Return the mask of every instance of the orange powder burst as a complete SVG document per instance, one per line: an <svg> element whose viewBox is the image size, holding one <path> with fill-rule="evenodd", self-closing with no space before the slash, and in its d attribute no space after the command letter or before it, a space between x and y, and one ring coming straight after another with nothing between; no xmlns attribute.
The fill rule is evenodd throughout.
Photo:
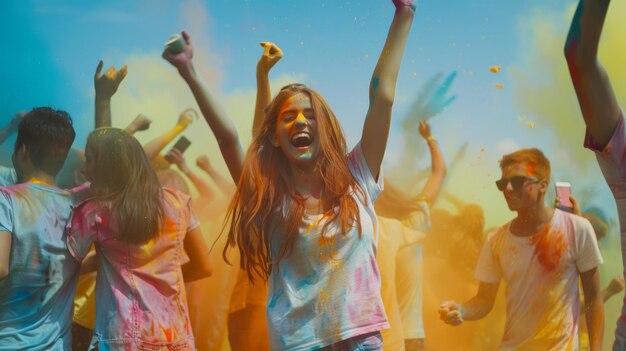
<svg viewBox="0 0 626 351"><path fill-rule="evenodd" d="M501 69L501 67L499 66L492 66L488 69L493 73L498 73Z"/></svg>
<svg viewBox="0 0 626 351"><path fill-rule="evenodd" d="M496 85L495 83L495 88L499 89L503 89L504 87L504 85L502 84L497 83Z"/></svg>

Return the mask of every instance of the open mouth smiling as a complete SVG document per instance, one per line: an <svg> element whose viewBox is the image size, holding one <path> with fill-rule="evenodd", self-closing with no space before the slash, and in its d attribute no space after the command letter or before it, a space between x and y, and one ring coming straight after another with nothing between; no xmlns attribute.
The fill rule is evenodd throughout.
<svg viewBox="0 0 626 351"><path fill-rule="evenodd" d="M299 149L304 148L308 148L313 142L313 138L309 133L305 132L299 132L295 134L294 134L291 139L291 144L295 147Z"/></svg>

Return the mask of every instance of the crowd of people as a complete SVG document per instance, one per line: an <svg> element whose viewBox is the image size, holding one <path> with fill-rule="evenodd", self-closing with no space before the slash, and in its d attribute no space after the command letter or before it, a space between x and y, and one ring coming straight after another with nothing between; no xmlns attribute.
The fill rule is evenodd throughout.
<svg viewBox="0 0 626 351"><path fill-rule="evenodd" d="M546 195L551 186L551 164L541 150L529 147L501 156L501 178L495 183L516 218L486 233L483 208L445 191L447 168L438 142L425 118L414 125L430 153L431 169L417 192L384 175L382 164L388 141L398 73L417 6L410 0L393 0L395 14L369 84L369 105L358 144L349 149L339 121L322 95L304 84L287 84L273 98L268 75L284 54L276 44L262 41L263 52L257 66L257 92L250 144L245 153L236 129L194 67L191 35L181 32L182 44L165 48L162 57L174 67L193 95L218 144L231 179L218 173L206 155L195 160L200 173L184 159L184 146L162 152L194 122L195 109L183 110L173 128L142 146L133 134L149 129L153 120L140 114L124 129L112 127L111 101L127 74L127 68L104 70L100 60L95 72L95 124L83 150L73 147L75 133L69 113L45 106L18 113L0 132L0 142L17 133L10 167L0 167L0 350L254 350L424 350L433 349L460 350L476 348L472 341L479 328L464 329L459 339L446 338L446 328L485 318L494 308L501 281L505 286L505 309L495 309L503 321L503 337L496 347L503 350L602 350L605 325L603 302L624 290L624 277L616 277L602 290L598 266L604 262L598 243L608 233L608 219L591 209L582 212L574 196L571 209L546 204ZM584 146L596 153L598 162L619 208L623 264L626 260L626 183L626 133L623 116L608 77L596 55L609 0L580 0L565 45L565 55L587 129ZM617 322L613 350L626 350L626 306ZM474 297L462 302L447 300L453 289ZM433 207L436 201L447 201L456 211ZM437 327L428 328L438 316Z"/></svg>

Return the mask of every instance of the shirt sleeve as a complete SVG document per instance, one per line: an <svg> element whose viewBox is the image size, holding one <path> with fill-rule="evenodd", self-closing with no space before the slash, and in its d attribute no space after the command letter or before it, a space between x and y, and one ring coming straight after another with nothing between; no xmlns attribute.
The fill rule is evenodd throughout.
<svg viewBox="0 0 626 351"><path fill-rule="evenodd" d="M193 209L191 197L187 197L186 200L186 206L185 206L188 217L187 232L189 232L194 229L198 227L200 223Z"/></svg>
<svg viewBox="0 0 626 351"><path fill-rule="evenodd" d="M492 249L492 244L494 237L499 232L495 232L488 236L488 238L484 243L478 260L475 272L475 276L479 281L487 283L498 283L501 279L501 273L496 261L494 257L494 253Z"/></svg>
<svg viewBox="0 0 626 351"><path fill-rule="evenodd" d="M82 261L88 253L92 245L96 241L97 235L97 230L96 215L92 212L88 212L88 204L82 204L72 209L71 221L69 221L65 231L67 245L70 252L78 261Z"/></svg>
<svg viewBox="0 0 626 351"><path fill-rule="evenodd" d="M585 136L584 147L596 152L598 158L609 160L616 164L619 168L619 172L622 178L626 178L626 130L624 124L624 114L622 112L614 132L608 144L604 148L595 141L587 128Z"/></svg>
<svg viewBox="0 0 626 351"><path fill-rule="evenodd" d="M0 166L0 186L8 186L17 184L17 176L14 168L10 168L2 166Z"/></svg>
<svg viewBox="0 0 626 351"><path fill-rule="evenodd" d="M0 191L0 231L4 231L14 233L14 225L13 208L10 197L3 191Z"/></svg>
<svg viewBox="0 0 626 351"><path fill-rule="evenodd" d="M366 161L360 141L347 156L348 165L351 172L361 187L367 194L372 204L375 202L377 198L383 190L383 170L381 166L377 181L373 176Z"/></svg>
<svg viewBox="0 0 626 351"><path fill-rule="evenodd" d="M574 226L576 241L576 265L579 272L585 272L594 268L603 263L603 259L600 252L595 233L592 226L588 220L582 217L574 216Z"/></svg>

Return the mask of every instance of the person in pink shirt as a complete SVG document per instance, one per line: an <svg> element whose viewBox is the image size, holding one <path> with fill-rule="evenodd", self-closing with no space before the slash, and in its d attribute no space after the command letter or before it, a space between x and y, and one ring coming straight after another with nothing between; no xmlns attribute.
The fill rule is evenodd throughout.
<svg viewBox="0 0 626 351"><path fill-rule="evenodd" d="M116 128L99 128L89 135L85 151L86 161L82 171L91 184L94 197L76 206L66 232L68 249L76 259L83 262L83 271L90 271L97 261L96 306L96 323L90 349L109 350L195 350L183 282L208 277L211 272L207 245L199 228L199 223L192 211L190 198L178 191L161 187L147 157L138 141L127 132ZM93 242L96 246L96 255L87 255Z"/></svg>
<svg viewBox="0 0 626 351"><path fill-rule="evenodd" d="M626 198L626 132L623 113L619 105L608 76L604 68L598 59L598 46L610 0L581 0L574 15L566 42L564 51L573 85L575 89L587 129L584 144L588 148L596 153L597 159L606 181L615 199L619 215L622 249L622 262L626 263ZM626 350L626 304L622 306L621 316L617 322L613 350Z"/></svg>

